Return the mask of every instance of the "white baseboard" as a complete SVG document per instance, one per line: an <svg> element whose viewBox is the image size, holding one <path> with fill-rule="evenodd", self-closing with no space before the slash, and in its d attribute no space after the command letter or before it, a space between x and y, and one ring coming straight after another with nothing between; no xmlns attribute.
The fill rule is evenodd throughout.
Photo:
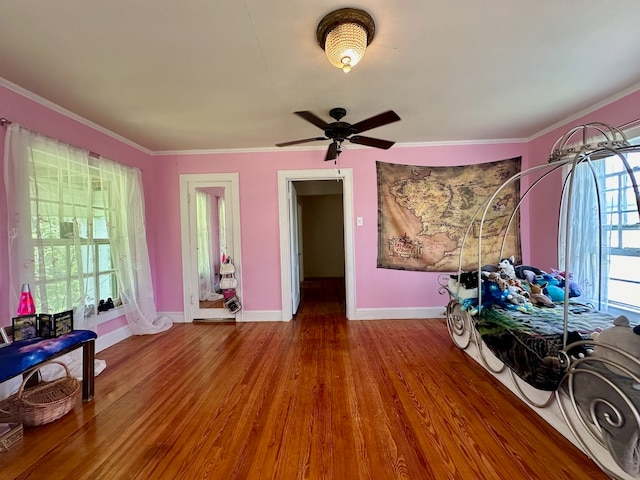
<svg viewBox="0 0 640 480"><path fill-rule="evenodd" d="M173 323L186 323L186 319L184 312L157 312L158 317L168 317L172 322Z"/></svg>
<svg viewBox="0 0 640 480"><path fill-rule="evenodd" d="M444 318L445 314L444 307L439 306L437 307L403 308L379 309L357 309L355 318L350 320L365 320L412 319L417 318L421 319ZM263 322L282 321L282 310L258 311L251 311L243 310L236 317L236 322ZM175 323L185 323L185 315L181 312L163 312L158 315L168 316Z"/></svg>
<svg viewBox="0 0 640 480"><path fill-rule="evenodd" d="M412 319L416 318L421 319L444 318L445 314L445 310L444 307L439 306L437 307L403 308L379 309L356 309L356 316L351 320L377 320L400 319Z"/></svg>
<svg viewBox="0 0 640 480"><path fill-rule="evenodd" d="M121 341L127 338L132 336L133 334L129 326L123 326L113 331L103 335L97 336L95 348L96 353L116 344Z"/></svg>
<svg viewBox="0 0 640 480"><path fill-rule="evenodd" d="M242 310L240 315L236 315L236 322L265 322L282 321L282 310L262 311L248 311Z"/></svg>

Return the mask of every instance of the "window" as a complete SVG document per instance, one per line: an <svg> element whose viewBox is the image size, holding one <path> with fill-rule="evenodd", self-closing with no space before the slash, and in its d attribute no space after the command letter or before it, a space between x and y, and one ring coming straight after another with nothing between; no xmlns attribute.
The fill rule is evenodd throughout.
<svg viewBox="0 0 640 480"><path fill-rule="evenodd" d="M35 295L36 311L57 312L74 308L79 304L85 304L85 314L89 316L96 313L99 300L116 299L118 288L109 237L109 219L114 217L115 212L111 204L110 189L113 182L95 167L80 165L45 150L32 149L33 161L29 173L29 196L31 216L31 229L34 248L34 279L36 289L44 290L44 295Z"/></svg>
<svg viewBox="0 0 640 480"><path fill-rule="evenodd" d="M640 310L640 281L638 275L640 268L640 217L638 213L638 206L631 179L621 161L606 162L605 168L604 191L605 202L603 227L609 242L609 283L608 288L609 304L616 307L636 309ZM634 151L626 156L630 167L636 175L640 170L640 153Z"/></svg>
<svg viewBox="0 0 640 480"><path fill-rule="evenodd" d="M153 286L146 237L141 169L124 165L30 130L14 123L8 127L5 143L4 169L7 199L9 295L10 304L18 305L21 285L29 282L37 311L45 313L74 308L74 328L95 329L97 323L115 318L113 314L97 316L99 301L111 297L115 305L122 304L123 308L114 312L115 316L125 315L132 332L137 335L152 334L167 330L172 324L170 317L157 315L153 294Z"/></svg>
<svg viewBox="0 0 640 480"><path fill-rule="evenodd" d="M600 309L608 309L615 314L640 315L640 282L637 273L640 269L640 219L633 180L620 156L613 155L607 158L579 164L576 169L568 225L565 225L568 190L565 186L561 216L559 244L559 265L564 266L564 245L569 232L570 269L574 280L581 286L582 292L580 300L592 303ZM627 152L626 160L634 177L640 172L640 152ZM635 145L640 138L630 142ZM635 180L640 182L640 174Z"/></svg>

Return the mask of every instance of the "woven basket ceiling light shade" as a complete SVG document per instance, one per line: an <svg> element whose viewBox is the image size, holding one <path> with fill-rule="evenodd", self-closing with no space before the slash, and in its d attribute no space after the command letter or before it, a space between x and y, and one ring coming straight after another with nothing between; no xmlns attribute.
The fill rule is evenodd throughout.
<svg viewBox="0 0 640 480"><path fill-rule="evenodd" d="M375 25L371 16L366 11L350 8L345 8L330 13L324 17L318 25L316 34L319 45L323 48L331 64L347 73L360 61L364 54L367 46L371 43L375 32Z"/></svg>

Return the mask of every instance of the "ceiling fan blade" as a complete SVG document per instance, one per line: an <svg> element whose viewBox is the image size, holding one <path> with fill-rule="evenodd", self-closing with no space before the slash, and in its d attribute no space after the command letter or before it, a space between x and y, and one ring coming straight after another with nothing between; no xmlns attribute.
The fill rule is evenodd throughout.
<svg viewBox="0 0 640 480"><path fill-rule="evenodd" d="M311 138L299 140L280 143L279 143L274 146L281 147L291 146L294 145L304 143L316 141L327 140L327 138L325 137L314 137L316 138Z"/></svg>
<svg viewBox="0 0 640 480"><path fill-rule="evenodd" d="M297 115L311 123L324 131L328 127L328 123L318 117L310 111L300 111L296 112L293 112Z"/></svg>
<svg viewBox="0 0 640 480"><path fill-rule="evenodd" d="M348 140L353 143L384 149L388 149L395 144L395 142L374 138L363 136L357 136L357 135L349 138Z"/></svg>
<svg viewBox="0 0 640 480"><path fill-rule="evenodd" d="M384 125L395 122L401 120L399 116L392 110L379 114L352 125L355 130L355 133L359 133Z"/></svg>
<svg viewBox="0 0 640 480"><path fill-rule="evenodd" d="M337 158L338 154L338 146L336 142L333 142L329 145L325 159L325 161L335 160Z"/></svg>

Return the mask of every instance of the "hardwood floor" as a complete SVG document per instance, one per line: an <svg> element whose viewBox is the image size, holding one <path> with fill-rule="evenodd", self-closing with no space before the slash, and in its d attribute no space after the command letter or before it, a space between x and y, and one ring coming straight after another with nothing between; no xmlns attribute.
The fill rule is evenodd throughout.
<svg viewBox="0 0 640 480"><path fill-rule="evenodd" d="M344 295L340 285L328 280L303 284L301 310L291 323L178 324L164 334L129 338L97 355L107 361L107 369L96 378L96 397L90 404L78 404L70 414L49 425L26 429L23 441L0 456L0 478L39 479L372 479L607 479L594 464L459 349L452 345L443 320L347 321L344 316Z"/></svg>

